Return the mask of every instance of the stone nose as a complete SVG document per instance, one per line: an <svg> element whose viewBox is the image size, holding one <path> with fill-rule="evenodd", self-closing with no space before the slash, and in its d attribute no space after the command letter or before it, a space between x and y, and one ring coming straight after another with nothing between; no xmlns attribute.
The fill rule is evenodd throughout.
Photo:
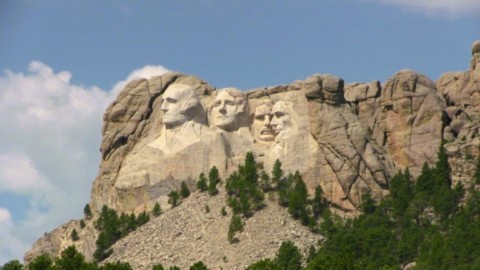
<svg viewBox="0 0 480 270"><path fill-rule="evenodd" d="M227 113L226 112L226 106L224 102L222 102L221 104L220 102L219 108L219 112L223 114Z"/></svg>
<svg viewBox="0 0 480 270"><path fill-rule="evenodd" d="M270 115L265 115L264 120L264 125L267 126L271 126L272 118Z"/></svg>
<svg viewBox="0 0 480 270"><path fill-rule="evenodd" d="M164 112L166 112L168 109L168 105L166 101L164 101L161 106L160 110Z"/></svg>

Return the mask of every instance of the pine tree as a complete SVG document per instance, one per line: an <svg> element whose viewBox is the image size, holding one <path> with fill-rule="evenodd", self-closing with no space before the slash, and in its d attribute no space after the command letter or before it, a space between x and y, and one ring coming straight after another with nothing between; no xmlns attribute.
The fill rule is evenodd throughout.
<svg viewBox="0 0 480 270"><path fill-rule="evenodd" d="M100 266L99 270L132 270L132 268L129 263L122 262L116 261L118 262L108 262L101 266Z"/></svg>
<svg viewBox="0 0 480 270"><path fill-rule="evenodd" d="M252 203L251 202L253 211L254 210L258 210L262 208L264 204L263 205L264 199L265 197L263 192L257 187L252 187L250 191L250 195Z"/></svg>
<svg viewBox="0 0 480 270"><path fill-rule="evenodd" d="M242 221L240 217L234 214L231 219L228 232L228 241L232 244L235 240L234 236L237 231L243 231L243 225Z"/></svg>
<svg viewBox="0 0 480 270"><path fill-rule="evenodd" d="M444 145L445 147L445 142L443 139L442 141L439 148L438 155L438 159L435 166L434 175L436 178L437 182L445 183L449 186L451 186L450 167L448 161L448 157L445 150Z"/></svg>
<svg viewBox="0 0 480 270"><path fill-rule="evenodd" d="M463 186L458 186L452 190L452 185L450 173L451 172L450 167L448 161L448 157L445 151L444 144L446 143L442 140L438 153L438 160L435 167L433 171L434 184L432 188L433 192L430 197L429 201L433 207L435 212L442 222L446 221L450 215L455 213L458 208L458 204L460 199L463 195Z"/></svg>
<svg viewBox="0 0 480 270"><path fill-rule="evenodd" d="M317 252L314 246L312 246L314 245L310 246L306 260L307 263L311 262L315 257L317 254Z"/></svg>
<svg viewBox="0 0 480 270"><path fill-rule="evenodd" d="M207 266L201 261L195 263L188 269L191 270L208 270Z"/></svg>
<svg viewBox="0 0 480 270"><path fill-rule="evenodd" d="M360 209L361 209L363 213L368 214L372 214L376 209L375 202L369 192L362 194L361 199Z"/></svg>
<svg viewBox="0 0 480 270"><path fill-rule="evenodd" d="M69 246L63 251L62 252L60 257L55 260L55 270L79 270L87 268L88 264L85 260L85 257L81 253L76 250L75 246Z"/></svg>
<svg viewBox="0 0 480 270"><path fill-rule="evenodd" d="M226 181L225 187L228 195L232 195L239 196L240 194L241 187L242 183L241 177L238 171L233 171L228 177Z"/></svg>
<svg viewBox="0 0 480 270"><path fill-rule="evenodd" d="M153 266L152 269L153 270L164 270L164 268L162 264L157 264Z"/></svg>
<svg viewBox="0 0 480 270"><path fill-rule="evenodd" d="M204 173L201 173L199 176L199 180L197 182L197 189L203 192L208 190L208 186L207 181L208 181Z"/></svg>
<svg viewBox="0 0 480 270"><path fill-rule="evenodd" d="M241 206L239 200L234 196L229 196L228 199L228 205L231 207L234 214L238 214L241 213Z"/></svg>
<svg viewBox="0 0 480 270"><path fill-rule="evenodd" d="M76 230L77 229L73 229L71 233L71 238L73 242L74 240L74 242L79 240L80 239Z"/></svg>
<svg viewBox="0 0 480 270"><path fill-rule="evenodd" d="M281 243L281 245L277 253L276 259L276 263L279 265L280 269L291 270L300 270L301 268L301 263L302 257L300 252L298 248L290 241L286 241Z"/></svg>
<svg viewBox="0 0 480 270"><path fill-rule="evenodd" d="M168 203L172 205L172 208L177 206L178 204L179 197L179 193L176 191L172 191L168 194L169 200L168 198Z"/></svg>
<svg viewBox="0 0 480 270"><path fill-rule="evenodd" d="M120 228L119 228L121 235L122 238L126 236L127 236L130 231L130 228L128 227L129 223L129 215L122 213L120 216L119 220L119 224Z"/></svg>
<svg viewBox="0 0 480 270"><path fill-rule="evenodd" d="M326 208L323 213L322 216L322 222L320 225L320 232L327 237L328 237L333 234L336 230L336 226L334 221L332 217L332 214L329 208Z"/></svg>
<svg viewBox="0 0 480 270"><path fill-rule="evenodd" d="M3 265L3 267L0 267L0 270L23 270L24 268L24 266L17 260L11 260Z"/></svg>
<svg viewBox="0 0 480 270"><path fill-rule="evenodd" d="M228 204L232 209L234 214L242 214L246 217L253 215L253 210L257 210L263 207L264 194L260 188L259 189L257 166L253 154L249 151L245 158L244 164L240 165L239 166L238 170L230 174L226 181L225 187L228 195Z"/></svg>
<svg viewBox="0 0 480 270"><path fill-rule="evenodd" d="M180 194L182 198L186 198L190 196L190 190L189 190L185 181L182 181L181 183L181 187Z"/></svg>
<svg viewBox="0 0 480 270"><path fill-rule="evenodd" d="M284 173L281 167L282 165L282 163L277 159L274 164L272 171L272 181L274 185L278 186L283 176L283 172Z"/></svg>
<svg viewBox="0 0 480 270"><path fill-rule="evenodd" d="M260 179L261 183L260 185L263 192L267 192L271 190L270 179L270 178L266 172L264 171L262 171L260 175Z"/></svg>
<svg viewBox="0 0 480 270"><path fill-rule="evenodd" d="M246 270L281 270L281 268L277 265L275 261L272 260L267 258L268 259L263 259L252 264L245 269Z"/></svg>
<svg viewBox="0 0 480 270"><path fill-rule="evenodd" d="M36 257L35 259L28 264L28 269L31 270L47 270L51 269L52 265L53 265L53 261L48 254L45 253L41 255Z"/></svg>
<svg viewBox="0 0 480 270"><path fill-rule="evenodd" d="M80 226L82 229L85 228L86 225L84 219L81 219L80 222Z"/></svg>
<svg viewBox="0 0 480 270"><path fill-rule="evenodd" d="M141 226L149 222L150 218L150 216L144 211L141 213L140 213L137 219L137 225L140 226Z"/></svg>
<svg viewBox="0 0 480 270"><path fill-rule="evenodd" d="M137 222L137 218L136 218L134 213L131 213L128 217L126 221L126 225L128 233L129 232L134 231L137 227L138 226Z"/></svg>
<svg viewBox="0 0 480 270"><path fill-rule="evenodd" d="M287 178L282 178L278 184L278 199L279 205L283 206L284 207L288 207L289 203L289 199L292 187L293 181L293 174L290 173Z"/></svg>
<svg viewBox="0 0 480 270"><path fill-rule="evenodd" d="M117 213L114 209L110 209L106 206L104 206L97 221L95 222L95 226L100 232L98 237L96 241L96 249L93 255L97 261L101 261L108 257L112 253L111 246L122 237L122 227Z"/></svg>
<svg viewBox="0 0 480 270"><path fill-rule="evenodd" d="M251 210L251 206L249 198L245 190L240 193L240 195L239 199L241 211L244 215L248 217L252 215Z"/></svg>
<svg viewBox="0 0 480 270"><path fill-rule="evenodd" d="M315 188L315 193L314 197L312 201L312 207L313 217L316 219L318 219L328 205L326 200L323 197L323 191L320 185Z"/></svg>
<svg viewBox="0 0 480 270"><path fill-rule="evenodd" d="M208 191L209 195L213 196L218 194L217 184L219 184L221 180L219 176L219 174L218 169L214 166L210 169L209 174L209 180Z"/></svg>
<svg viewBox="0 0 480 270"><path fill-rule="evenodd" d="M415 197L418 198L428 199L433 193L434 191L434 186L435 184L433 176L432 169L428 166L427 162L425 162L422 168L421 173L417 179L416 181L415 188Z"/></svg>
<svg viewBox="0 0 480 270"><path fill-rule="evenodd" d="M474 183L476 184L480 184L480 157L477 157L476 170L475 169L474 179Z"/></svg>
<svg viewBox="0 0 480 270"><path fill-rule="evenodd" d="M414 196L414 188L408 168L407 168L404 173L400 172L395 175L392 179L390 183L390 194L389 199L392 209L393 215L397 217L405 214L410 204L410 203Z"/></svg>
<svg viewBox="0 0 480 270"><path fill-rule="evenodd" d="M110 242L105 232L101 231L96 241L96 249L93 254L94 259L98 262L103 260L110 256L113 251L110 248L112 244Z"/></svg>
<svg viewBox="0 0 480 270"><path fill-rule="evenodd" d="M306 186L301 177L298 171L296 171L293 177L294 187L292 191L289 195L289 199L288 210L294 219L302 219L302 224L306 225L308 222L308 217L306 208L307 204L308 194Z"/></svg>
<svg viewBox="0 0 480 270"><path fill-rule="evenodd" d="M84 208L84 218L88 220L92 218L92 214L89 204L86 204Z"/></svg>
<svg viewBox="0 0 480 270"><path fill-rule="evenodd" d="M257 186L259 176L258 173L254 156L252 152L247 152L245 157L245 161L243 167L243 172L244 178L249 184Z"/></svg>
<svg viewBox="0 0 480 270"><path fill-rule="evenodd" d="M156 202L152 211L152 214L156 217L162 214L162 210L159 203L157 202Z"/></svg>

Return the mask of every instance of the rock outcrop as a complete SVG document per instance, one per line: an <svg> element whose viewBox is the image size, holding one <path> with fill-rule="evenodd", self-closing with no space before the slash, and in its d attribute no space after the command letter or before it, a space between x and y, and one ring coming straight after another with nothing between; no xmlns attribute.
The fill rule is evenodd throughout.
<svg viewBox="0 0 480 270"><path fill-rule="evenodd" d="M369 84L351 84L347 86L347 99L355 104L356 110L360 120L374 140L383 148L395 164L398 171L408 168L415 177L419 175L422 166L425 161L430 164L434 163L437 157L437 152L442 139L443 121L443 112L446 106L444 97L436 91L435 83L426 76L410 70L404 70L399 72L387 81L382 88L377 80Z"/></svg>
<svg viewBox="0 0 480 270"><path fill-rule="evenodd" d="M336 210L355 215L363 194L370 193L377 201L387 194L389 181L395 172L408 168L413 176L418 176L424 162L435 164L440 143L445 140L454 183L470 184L479 152L480 136L480 42L475 42L472 48L472 58L470 71L446 73L436 82L421 74L411 70L402 70L382 84L378 81L367 83L345 83L341 78L331 75L317 74L291 84L240 91L234 88L218 89L193 76L175 73L130 82L108 108L104 115L103 136L101 148L102 158L99 172L93 184L90 205L96 213L105 205L120 212L139 212L152 209L157 201L166 209L167 193L179 189L181 181L185 181L191 190L195 190L195 181L200 173L207 173L214 165L224 179L241 164L247 151L252 151L261 167L269 174L276 159L281 161L284 172L300 172L310 192L318 185L322 187L325 197ZM71 222L43 237L28 254L29 259L42 250L55 255L69 244L68 235L79 222ZM91 257L95 236L92 230L82 243L75 243L84 254ZM127 239L116 246L116 250L126 250L138 244ZM192 244L192 249L202 249L200 242L218 241L201 236L199 243ZM200 218L198 227L221 221ZM181 221L170 218L161 218L154 221L176 224ZM252 223L252 233L264 233ZM176 246L166 243L164 238L160 243L174 250ZM166 228L173 225L157 223L158 228ZM156 229L147 224L149 234ZM181 235L195 242L192 235ZM124 259L120 253L115 253L118 259ZM93 228L93 224L87 223L87 228ZM172 258L165 250L168 261Z"/></svg>
<svg viewBox="0 0 480 270"><path fill-rule="evenodd" d="M443 74L437 82L437 90L444 95L447 101L447 108L445 109L446 121L446 126L444 130L444 137L447 143L445 148L449 157L449 161L452 171L452 183L455 184L459 182L468 187L472 181L476 166L476 160L479 155L480 139L479 137L480 133L480 41L476 41L472 47L472 58L470 70L463 72L452 72Z"/></svg>

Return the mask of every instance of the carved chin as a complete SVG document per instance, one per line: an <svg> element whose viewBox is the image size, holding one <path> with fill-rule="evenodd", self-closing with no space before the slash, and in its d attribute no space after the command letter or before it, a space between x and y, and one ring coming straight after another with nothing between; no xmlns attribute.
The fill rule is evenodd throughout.
<svg viewBox="0 0 480 270"><path fill-rule="evenodd" d="M235 125L235 119L230 117L222 116L221 117L217 117L215 120L215 126L216 126L223 129L228 128L234 127Z"/></svg>
<svg viewBox="0 0 480 270"><path fill-rule="evenodd" d="M163 119L163 122L168 129L174 128L181 125L187 121L188 120L183 117L175 116L169 116L165 115Z"/></svg>

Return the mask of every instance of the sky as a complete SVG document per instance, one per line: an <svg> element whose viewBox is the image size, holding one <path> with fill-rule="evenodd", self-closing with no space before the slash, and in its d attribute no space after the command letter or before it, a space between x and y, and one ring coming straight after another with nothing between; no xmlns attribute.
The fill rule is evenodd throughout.
<svg viewBox="0 0 480 270"><path fill-rule="evenodd" d="M106 107L129 80L177 71L198 76L218 88L233 86L245 90L258 87L285 84L319 73L327 73L341 77L347 82L385 81L401 69L413 69L435 80L444 72L468 70L471 57L471 44L480 38L480 0L223 0L145 1L123 0L84 1L78 0L0 0L0 266L12 259L21 259L35 240L70 219L82 217L83 207L88 203L91 186L99 168L102 116Z"/></svg>

